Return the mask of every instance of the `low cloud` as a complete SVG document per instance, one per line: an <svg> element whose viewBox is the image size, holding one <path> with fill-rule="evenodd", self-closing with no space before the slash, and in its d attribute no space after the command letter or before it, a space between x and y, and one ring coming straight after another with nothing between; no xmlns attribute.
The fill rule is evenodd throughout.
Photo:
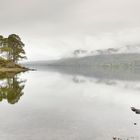
<svg viewBox="0 0 140 140"><path fill-rule="evenodd" d="M0 0L2 6L1 7L0 17L1 19L0 28L1 34L7 36L12 33L18 34L26 45L26 50L29 60L46 59L60 58L72 50L80 48L93 50L98 49L121 46L127 44L139 43L140 21L139 15L140 9L139 10L140 1L136 0L119 0L115 1L109 0L60 0L32 0L28 1L12 0L13 1L6 0L4 1Z"/></svg>

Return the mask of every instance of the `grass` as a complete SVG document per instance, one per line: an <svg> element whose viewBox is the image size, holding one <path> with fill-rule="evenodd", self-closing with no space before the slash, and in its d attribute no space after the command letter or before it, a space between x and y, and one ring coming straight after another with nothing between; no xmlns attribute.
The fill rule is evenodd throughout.
<svg viewBox="0 0 140 140"><path fill-rule="evenodd" d="M6 60L2 58L0 58L0 72L14 72L18 73L19 72L23 72L28 70L28 68L26 68L13 62L9 60Z"/></svg>

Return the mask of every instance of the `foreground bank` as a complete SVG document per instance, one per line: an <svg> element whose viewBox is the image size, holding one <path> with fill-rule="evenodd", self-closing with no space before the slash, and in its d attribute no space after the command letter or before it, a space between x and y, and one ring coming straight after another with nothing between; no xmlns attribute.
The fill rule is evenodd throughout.
<svg viewBox="0 0 140 140"><path fill-rule="evenodd" d="M1 59L0 62L0 72L15 72L15 73L28 71L29 69L20 65L21 64L17 64L9 60L7 60Z"/></svg>

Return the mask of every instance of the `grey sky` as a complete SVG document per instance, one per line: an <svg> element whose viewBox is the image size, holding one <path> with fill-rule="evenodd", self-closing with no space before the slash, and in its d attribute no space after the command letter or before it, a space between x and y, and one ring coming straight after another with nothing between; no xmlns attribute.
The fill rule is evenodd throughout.
<svg viewBox="0 0 140 140"><path fill-rule="evenodd" d="M139 43L139 37L140 33L139 29L140 25L140 20L139 16L140 10L140 0L28 0L30 1L24 0L0 0L1 7L0 14L0 26L1 34L6 35L13 33L17 33L21 36L26 45L26 50L29 60L53 59L58 57L68 55L66 54L73 50L79 48L96 50L95 49L107 47L113 47L117 45L122 41L124 44L129 42L134 43Z"/></svg>

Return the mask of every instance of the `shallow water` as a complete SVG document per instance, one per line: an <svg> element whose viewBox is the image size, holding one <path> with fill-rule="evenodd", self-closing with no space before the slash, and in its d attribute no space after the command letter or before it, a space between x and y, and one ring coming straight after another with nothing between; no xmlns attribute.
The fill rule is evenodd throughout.
<svg viewBox="0 0 140 140"><path fill-rule="evenodd" d="M123 140L140 140L140 116L131 111L131 106L138 108L140 108L140 83L139 79L134 77L139 77L138 73L129 71L128 78L120 78L120 71L118 75L111 73L112 76L109 76L105 73L99 74L95 76L90 74L84 74L77 70L69 70L66 68L53 68L42 67L44 68L37 68L37 71L34 71L23 73L15 77L15 87L12 80L10 87L14 88L14 96L7 96L10 94L9 87L6 89L5 96L0 95L2 98L0 104L1 110L0 121L1 119L0 130L0 140L70 140L111 140L116 138L120 138ZM3 79L1 82L1 86L6 85L7 79Z"/></svg>

